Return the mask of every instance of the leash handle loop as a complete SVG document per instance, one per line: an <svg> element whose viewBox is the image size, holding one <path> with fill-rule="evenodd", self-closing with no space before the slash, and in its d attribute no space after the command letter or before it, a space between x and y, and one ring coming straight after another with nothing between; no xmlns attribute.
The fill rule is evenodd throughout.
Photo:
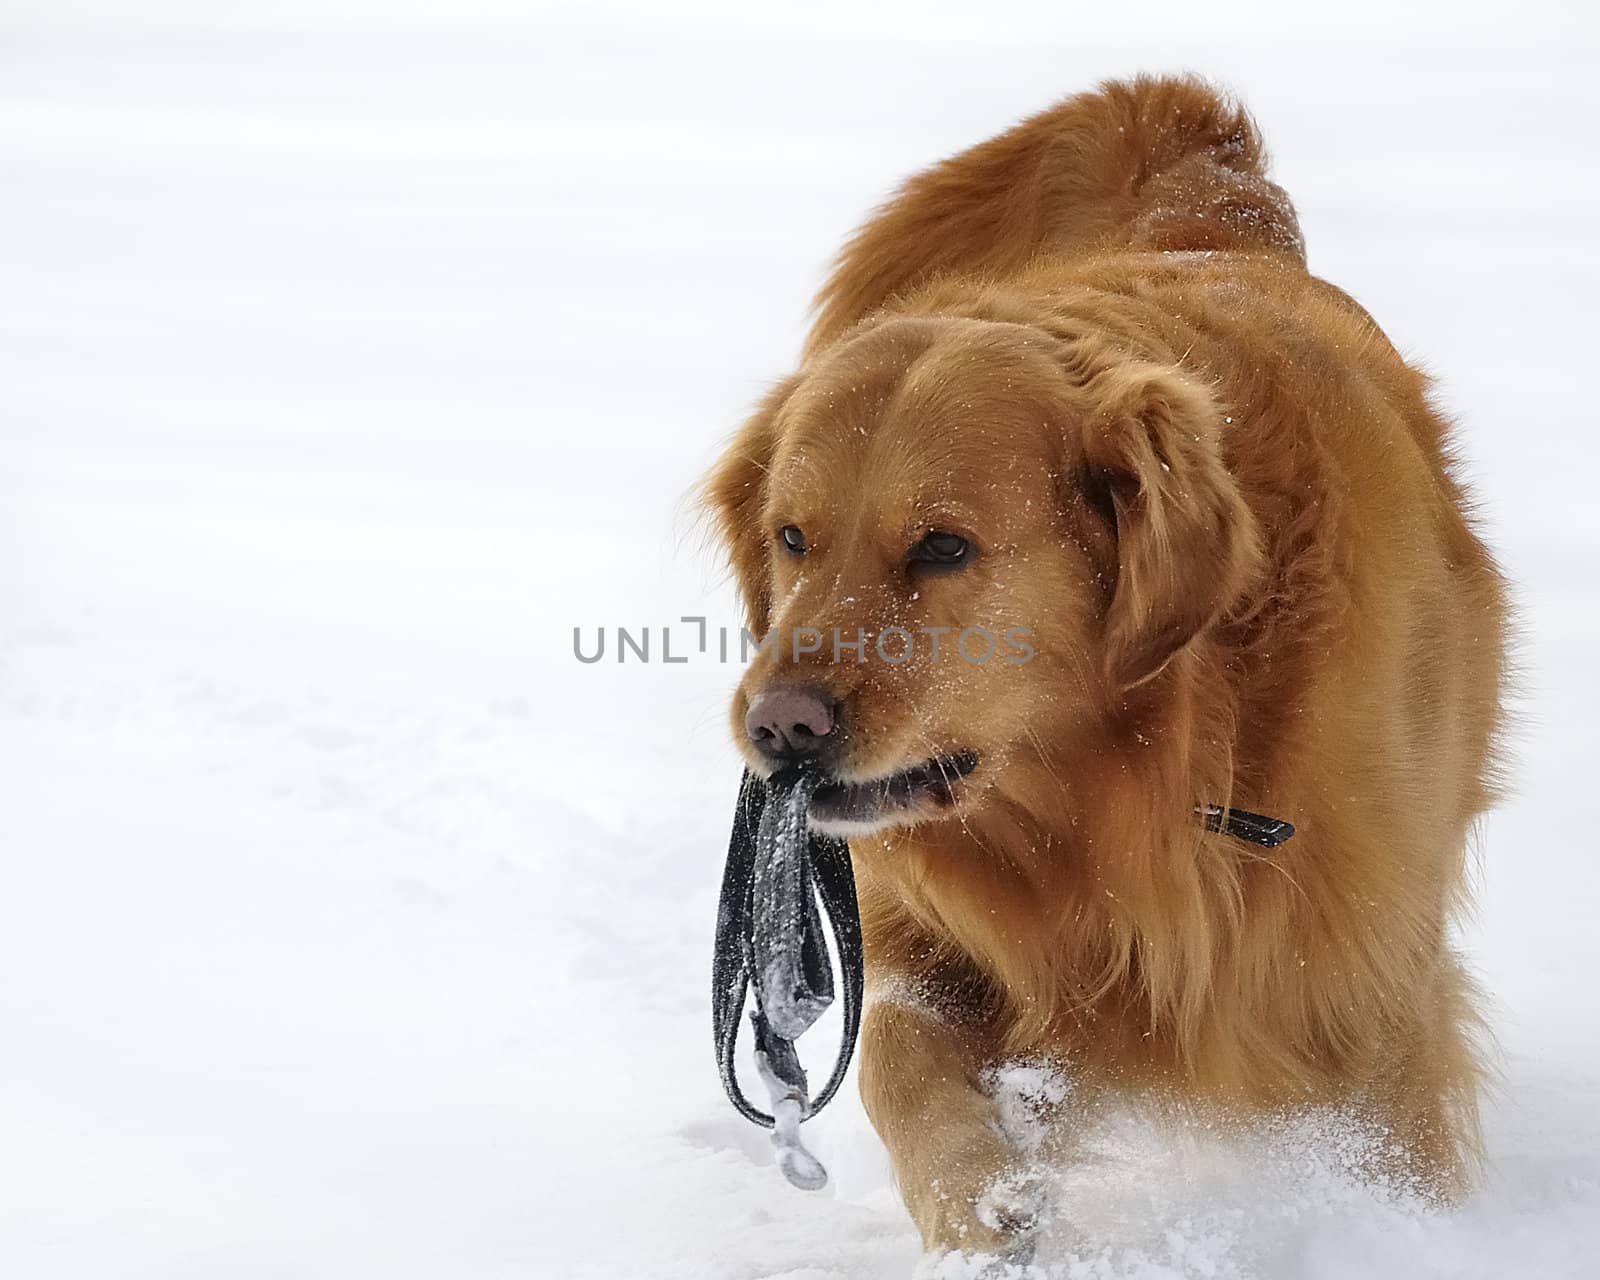
<svg viewBox="0 0 1600 1280"><path fill-rule="evenodd" d="M815 1099L804 1105L805 1077L793 1055L792 1042L777 1035L767 1022L758 985L755 1015L766 1032L756 1049L770 1069L790 1086L799 1085L804 1120L819 1112L834 1097L846 1076L859 1034L864 983L862 940L857 896L847 843L839 839L810 832L806 839L806 895L810 902L804 921L803 959L814 989L832 988L830 963L823 928L832 932L841 972L843 1027L840 1048L830 1075ZM755 921L758 838L768 799L767 783L746 771L742 779L719 900L712 974L713 1037L720 1078L728 1098L743 1116L762 1127L774 1128L775 1118L748 1100L738 1082L735 1065L739 1029L758 954ZM778 1072L779 1063L792 1061L798 1081Z"/></svg>

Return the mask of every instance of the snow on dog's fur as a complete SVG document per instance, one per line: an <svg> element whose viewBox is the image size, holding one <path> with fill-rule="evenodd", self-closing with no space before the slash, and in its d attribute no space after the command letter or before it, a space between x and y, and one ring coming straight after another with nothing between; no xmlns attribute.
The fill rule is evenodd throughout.
<svg viewBox="0 0 1600 1280"><path fill-rule="evenodd" d="M850 241L824 290L801 367L768 395L706 483L756 633L950 629L941 662L922 644L902 663L780 644L753 663L733 703L735 732L755 769L772 767L745 734L752 699L777 683L820 689L834 710L823 761L854 806L850 823L873 981L919 995L874 1003L863 1032L862 1093L928 1247L1007 1250L1026 1237L1033 1215L978 1213L987 1190L1017 1173L983 1073L1010 1054L1070 1063L1075 1102L1120 1090L1241 1117L1296 1106L1354 1106L1385 1133L1391 1166L1443 1194L1463 1186L1476 1148L1472 989L1448 940L1471 824L1490 801L1506 627L1503 582L1477 537L1426 385L1358 305L1309 273L1290 200L1265 177L1261 143L1249 116L1197 81L1140 79L1074 98L913 179ZM1292 820L1299 835L1272 851L1203 829L1196 805L1230 804ZM965 627L1031 629L1032 660L969 662L949 647ZM873 810L879 782L965 753L979 761L969 775ZM930 531L966 540L958 563L921 553ZM1067 1132L1052 1158L1073 1159Z"/></svg>

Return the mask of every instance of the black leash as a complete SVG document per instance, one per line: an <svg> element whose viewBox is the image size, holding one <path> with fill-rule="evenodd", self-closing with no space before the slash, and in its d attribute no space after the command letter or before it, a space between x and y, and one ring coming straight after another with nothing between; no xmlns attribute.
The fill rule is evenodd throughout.
<svg viewBox="0 0 1600 1280"><path fill-rule="evenodd" d="M861 930L852 866L846 841L810 832L805 814L820 777L791 771L763 781L746 771L741 785L719 903L713 964L712 1015L718 1065L725 1091L739 1112L755 1123L772 1129L779 1166L793 1184L815 1190L826 1183L826 1170L799 1142L798 1126L832 1099L844 1079L858 1037L864 981ZM814 1101L809 1100L807 1079L793 1044L834 1000L834 981L823 925L824 912L833 934L842 974L844 1024L840 1049L832 1072ZM758 1069L769 1090L773 1112L762 1112L745 1097L735 1074L735 1050L747 988L754 988L755 1006L751 1013Z"/></svg>
<svg viewBox="0 0 1600 1280"><path fill-rule="evenodd" d="M822 780L814 771L788 770L764 781L746 771L742 779L719 901L712 975L713 1038L723 1087L740 1114L772 1131L779 1166L793 1185L810 1190L826 1185L826 1169L800 1144L798 1126L832 1100L846 1074L859 1034L864 978L861 925L849 849L844 840L811 832L806 819L811 797ZM835 990L823 919L832 932L842 974L844 1024L839 1052L828 1080L814 1101L793 1044L833 1002ZM1272 849L1282 844L1296 832L1291 823L1242 810L1207 805L1195 809L1208 829ZM737 1081L735 1059L741 1012L752 988L755 1006L751 1013L757 1067L771 1097L772 1113L763 1112L748 1100Z"/></svg>

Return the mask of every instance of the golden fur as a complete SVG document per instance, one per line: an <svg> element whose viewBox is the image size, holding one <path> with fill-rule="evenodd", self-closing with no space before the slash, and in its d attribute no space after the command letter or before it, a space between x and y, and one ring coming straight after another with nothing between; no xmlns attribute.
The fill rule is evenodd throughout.
<svg viewBox="0 0 1600 1280"><path fill-rule="evenodd" d="M1477 1145L1472 990L1447 934L1464 894L1464 845L1491 796L1506 624L1503 582L1476 535L1427 386L1355 302L1309 273L1291 202L1265 175L1261 143L1249 116L1197 80L1168 78L1109 84L1053 108L913 179L851 239L823 290L801 368L768 396L708 479L707 491L754 629L1027 625L1038 653L1026 664L834 662L831 651L753 662L733 705L737 737L753 690L799 674L826 687L846 716L841 774L863 780L962 748L981 760L947 811L853 840L875 1003L863 1034L862 1092L928 1247L1004 1248L1025 1231L1029 1213L980 1211L1013 1161L978 1079L985 1065L1019 1052L1059 1059L1078 1080L1242 1115L1299 1104L1353 1105L1388 1129L1398 1164L1444 1194L1462 1186ZM1205 831L1193 812L1204 801L1291 819L1299 835L1273 852ZM906 572L905 541L930 527L956 529L981 548L966 570L919 577ZM805 558L785 555L775 536L788 523L807 531Z"/></svg>

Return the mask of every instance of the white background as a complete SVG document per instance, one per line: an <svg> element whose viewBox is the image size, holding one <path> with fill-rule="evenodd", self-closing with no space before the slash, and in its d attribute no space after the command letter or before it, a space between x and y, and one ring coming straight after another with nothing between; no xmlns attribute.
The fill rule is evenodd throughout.
<svg viewBox="0 0 1600 1280"><path fill-rule="evenodd" d="M791 366L824 264L853 224L904 175L1105 76L1194 68L1237 90L1255 111L1302 217L1313 268L1352 292L1440 381L1491 536L1516 584L1524 639L1515 796L1489 824L1468 948L1491 996L1504 1079L1487 1112L1491 1174L1459 1214L1438 1217L1342 1177L1320 1130L1296 1145L1208 1143L1129 1121L1092 1181L1065 1190L1078 1233L1044 1255L1070 1276L1574 1276L1600 1269L1600 941L1596 941L1596 421L1590 404L1600 277L1596 26L1587 5L831 5L788 11L465 3L99 4L9 0L0 10L0 1275L33 1278L879 1277L910 1274L916 1245L854 1096L809 1127L836 1180L816 1197L789 1190L721 1098L711 1061L705 992L713 902L738 768L722 722L732 666L577 664L571 629L738 616L685 495L763 386Z"/></svg>

